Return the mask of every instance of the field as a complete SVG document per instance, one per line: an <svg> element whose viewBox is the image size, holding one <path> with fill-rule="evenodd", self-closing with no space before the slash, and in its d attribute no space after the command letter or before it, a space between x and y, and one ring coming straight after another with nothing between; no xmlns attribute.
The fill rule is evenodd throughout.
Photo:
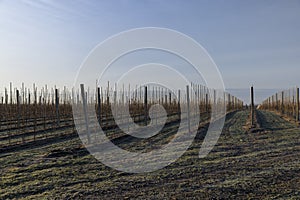
<svg viewBox="0 0 300 200"><path fill-rule="evenodd" d="M155 172L143 174L130 174L114 170L103 165L88 153L76 135L61 136L61 138L50 139L43 143L35 143L31 145L14 149L0 154L1 171L0 194L0 199L12 199L16 198L33 199L129 199L151 199L220 198L229 198L233 199L248 198L262 199L283 198L297 199L300 195L300 141L299 136L300 130L294 123L286 121L281 117L271 112L265 111L257 111L257 119L260 125L260 131L247 132L246 127L249 117L249 110L235 111L228 114L222 135L211 153L203 159L199 159L198 155L202 140L206 130L205 126L199 129L198 135L189 149L183 156L174 163L165 168ZM131 144L128 140L118 142L124 147ZM160 133L161 140L167 139Z"/></svg>

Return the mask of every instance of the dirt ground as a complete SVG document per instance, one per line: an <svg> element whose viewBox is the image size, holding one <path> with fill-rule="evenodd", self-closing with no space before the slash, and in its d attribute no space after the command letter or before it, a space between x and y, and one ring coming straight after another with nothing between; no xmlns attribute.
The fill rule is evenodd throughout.
<svg viewBox="0 0 300 200"><path fill-rule="evenodd" d="M1 175L0 186L0 199L129 199L241 199L300 199L300 129L295 125L272 113L258 110L257 116L263 131L248 134L244 128L249 115L249 111L240 111L228 115L222 135L211 153L203 159L199 159L198 155L202 140L198 136L187 152L174 163L156 172L141 174L131 174L117 171L105 166L88 154L78 138L69 138L25 149L19 149L13 152L0 153L0 171ZM198 133L203 134L204 129Z"/></svg>

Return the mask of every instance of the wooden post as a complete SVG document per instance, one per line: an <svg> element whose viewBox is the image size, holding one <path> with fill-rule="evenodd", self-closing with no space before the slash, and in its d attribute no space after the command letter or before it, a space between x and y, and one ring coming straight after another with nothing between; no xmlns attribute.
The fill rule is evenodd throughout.
<svg viewBox="0 0 300 200"><path fill-rule="evenodd" d="M253 128L254 124L254 114L255 110L254 105L254 89L252 85L251 90L251 125Z"/></svg>
<svg viewBox="0 0 300 200"><path fill-rule="evenodd" d="M55 101L56 113L57 123L57 127L61 126L60 125L60 121L59 110L59 96L58 89L55 89Z"/></svg>
<svg viewBox="0 0 300 200"><path fill-rule="evenodd" d="M108 81L107 94L107 101L106 99L107 103L107 107L109 104L109 81Z"/></svg>
<svg viewBox="0 0 300 200"><path fill-rule="evenodd" d="M167 98L167 94L165 94L165 102L164 103L167 108L168 103Z"/></svg>
<svg viewBox="0 0 300 200"><path fill-rule="evenodd" d="M144 115L145 119L144 117L145 121L145 125L147 125L148 121L148 109L147 105L148 107L147 103L148 105L147 98L147 86L145 86L144 97Z"/></svg>
<svg viewBox="0 0 300 200"><path fill-rule="evenodd" d="M115 82L115 87L113 93L113 102L116 107L117 101L117 85Z"/></svg>
<svg viewBox="0 0 300 200"><path fill-rule="evenodd" d="M282 91L281 98L281 113L284 114L284 91Z"/></svg>
<svg viewBox="0 0 300 200"><path fill-rule="evenodd" d="M4 100L3 95L1 98L0 112L0 131L1 129L2 115L2 113L6 113L3 111L4 109L2 111L2 108L4 108L3 104Z"/></svg>
<svg viewBox="0 0 300 200"><path fill-rule="evenodd" d="M87 133L88 144L90 144L90 137L89 122L87 112L87 100L84 89L84 84L80 84L81 89L81 93L83 104L83 108L85 120L86 129Z"/></svg>
<svg viewBox="0 0 300 200"><path fill-rule="evenodd" d="M20 97L19 90L16 90L16 94L17 108L17 113L18 111L17 118L17 130L19 133L20 129ZM22 143L24 143L24 135L22 135Z"/></svg>
<svg viewBox="0 0 300 200"><path fill-rule="evenodd" d="M36 88L34 83L33 85L34 101L34 142L36 138L37 120L37 93Z"/></svg>
<svg viewBox="0 0 300 200"><path fill-rule="evenodd" d="M295 104L295 97L296 93L295 95L294 90L293 88L292 102L292 116L293 118L296 114L295 112L296 108L295 110L296 107Z"/></svg>
<svg viewBox="0 0 300 200"><path fill-rule="evenodd" d="M296 91L296 121L299 122L299 89L297 86Z"/></svg>
<svg viewBox="0 0 300 200"><path fill-rule="evenodd" d="M226 108L226 113L225 114L229 113L228 112L227 104L226 99L226 92L223 92L223 97L224 103L223 101L224 105L225 110Z"/></svg>
<svg viewBox="0 0 300 200"><path fill-rule="evenodd" d="M98 109L98 120L100 124L101 122L101 102L100 91L100 87L97 87L97 95Z"/></svg>
<svg viewBox="0 0 300 200"><path fill-rule="evenodd" d="M189 87L187 84L186 88L187 96L187 116L188 124L188 128L189 134L191 132L190 127L190 100L189 91Z"/></svg>
<svg viewBox="0 0 300 200"><path fill-rule="evenodd" d="M231 111L231 98L230 94L226 94L229 96L227 96L228 100L228 111Z"/></svg>
<svg viewBox="0 0 300 200"><path fill-rule="evenodd" d="M122 98L121 96L122 100L122 109L124 107L125 103L125 92L124 83L122 86ZM123 113L122 112L122 114L123 114Z"/></svg>
<svg viewBox="0 0 300 200"><path fill-rule="evenodd" d="M180 94L180 90L178 90L178 119L180 119L181 112L180 105L180 97L181 99Z"/></svg>
<svg viewBox="0 0 300 200"><path fill-rule="evenodd" d="M12 83L10 81L10 103L12 106L13 101L12 103L13 100L12 93Z"/></svg>
<svg viewBox="0 0 300 200"><path fill-rule="evenodd" d="M213 99L214 97L213 103L215 107L217 103L216 98L216 90L213 90L214 94L214 96Z"/></svg>
<svg viewBox="0 0 300 200"><path fill-rule="evenodd" d="M5 88L5 101L6 107L8 104L8 95L7 88Z"/></svg>
<svg viewBox="0 0 300 200"><path fill-rule="evenodd" d="M132 96L131 98L131 92L130 85L129 83L128 90L128 106L130 106L131 100Z"/></svg>
<svg viewBox="0 0 300 200"><path fill-rule="evenodd" d="M234 111L236 108L236 97L232 96L232 105Z"/></svg>
<svg viewBox="0 0 300 200"><path fill-rule="evenodd" d="M200 87L198 83L197 87L197 91L198 103L197 101L198 108L197 108L199 111L200 112L199 108L200 102Z"/></svg>
<svg viewBox="0 0 300 200"><path fill-rule="evenodd" d="M206 113L210 112L209 111L209 104L208 106L209 102L208 93L206 93L205 95L205 99Z"/></svg>
<svg viewBox="0 0 300 200"><path fill-rule="evenodd" d="M10 115L10 106L8 106L8 101L9 97L8 96L8 91L6 87L5 90L5 109L7 113L9 119ZM10 130L9 132L8 130L9 136L9 145L11 142L11 137ZM6 123L6 128L9 130L9 123Z"/></svg>
<svg viewBox="0 0 300 200"><path fill-rule="evenodd" d="M276 103L275 106L275 110L279 110L279 106L278 97L278 93L275 94L275 99Z"/></svg>
<svg viewBox="0 0 300 200"><path fill-rule="evenodd" d="M31 99L30 90L28 90L28 105L32 104L31 103Z"/></svg>

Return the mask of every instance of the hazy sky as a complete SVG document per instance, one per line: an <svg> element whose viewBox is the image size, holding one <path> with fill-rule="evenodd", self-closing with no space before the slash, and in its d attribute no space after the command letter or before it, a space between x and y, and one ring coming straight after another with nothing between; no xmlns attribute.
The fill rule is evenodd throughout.
<svg viewBox="0 0 300 200"><path fill-rule="evenodd" d="M76 0L53 1L47 0L37 1L30 1L0 0L0 87L7 86L10 81L19 86L23 82L30 85L34 82L40 85L44 84L71 85L81 63L91 50L100 42L112 35L132 28L152 26L169 28L177 30L193 38L206 49L218 66L222 74L226 88L248 88L252 83L258 88L287 88L300 84L300 1L287 0L229 1L201 1L151 0L90 1L84 0L80 1Z"/></svg>

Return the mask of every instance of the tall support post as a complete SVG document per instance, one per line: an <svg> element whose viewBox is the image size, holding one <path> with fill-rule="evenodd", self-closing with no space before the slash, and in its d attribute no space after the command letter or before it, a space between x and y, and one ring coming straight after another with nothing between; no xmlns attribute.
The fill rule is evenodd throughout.
<svg viewBox="0 0 300 200"><path fill-rule="evenodd" d="M122 100L122 109L124 107L125 103L125 87L123 83L122 88L122 98L121 96ZM123 113L122 112L122 114L123 114Z"/></svg>
<svg viewBox="0 0 300 200"><path fill-rule="evenodd" d="M55 99L56 113L57 123L57 127L61 126L60 125L60 121L59 110L59 94L58 89L55 89Z"/></svg>
<svg viewBox="0 0 300 200"><path fill-rule="evenodd" d="M296 91L296 121L299 122L299 105L300 107L299 102L299 89L297 86Z"/></svg>
<svg viewBox="0 0 300 200"><path fill-rule="evenodd" d="M275 110L279 110L279 106L278 97L278 93L275 94L275 100L276 102L275 107L276 105Z"/></svg>
<svg viewBox="0 0 300 200"><path fill-rule="evenodd" d="M181 99L180 94L180 90L178 90L178 119L180 119L181 112L180 103L180 97Z"/></svg>
<svg viewBox="0 0 300 200"><path fill-rule="evenodd" d="M13 102L12 91L12 82L10 82L10 102L11 106Z"/></svg>
<svg viewBox="0 0 300 200"><path fill-rule="evenodd" d="M100 87L97 87L97 95L98 109L97 108L98 112L98 121L101 122L101 102L100 91Z"/></svg>
<svg viewBox="0 0 300 200"><path fill-rule="evenodd" d="M231 111L232 110L231 105L231 95L229 94L227 94L228 98L227 96L228 102L228 111Z"/></svg>
<svg viewBox="0 0 300 200"><path fill-rule="evenodd" d="M168 106L168 102L167 99L168 97L166 92L165 96L165 100L164 103L167 109ZM166 91L167 93L167 90Z"/></svg>
<svg viewBox="0 0 300 200"><path fill-rule="evenodd" d="M147 100L148 102L147 96L148 92L147 94L147 86L145 86L144 97L144 115L145 119L144 117L145 121L145 125L147 125L148 121L148 104Z"/></svg>
<svg viewBox="0 0 300 200"><path fill-rule="evenodd" d="M284 114L284 91L282 91L281 98L281 113Z"/></svg>
<svg viewBox="0 0 300 200"><path fill-rule="evenodd" d="M226 109L226 113L225 114L229 113L228 112L227 104L226 99L226 92L223 92L223 100L224 100L223 104L225 109Z"/></svg>
<svg viewBox="0 0 300 200"><path fill-rule="evenodd" d="M215 89L213 90L214 94L213 100L214 98L213 102L213 104L215 107L217 103L216 96L216 90Z"/></svg>
<svg viewBox="0 0 300 200"><path fill-rule="evenodd" d="M80 84L81 92L82 99L83 103L83 108L85 120L86 129L87 133L88 144L90 144L90 137L89 122L87 112L87 100L84 88L84 84Z"/></svg>
<svg viewBox="0 0 300 200"><path fill-rule="evenodd" d="M71 93L71 104L74 105L76 100L75 99L75 94L74 89L72 86ZM75 123L74 119L75 121L74 117L72 117L72 121L73 127L72 125L73 131L74 133L75 131Z"/></svg>
<svg viewBox="0 0 300 200"><path fill-rule="evenodd" d="M6 87L5 89L5 104L7 107L8 103L8 93Z"/></svg>
<svg viewBox="0 0 300 200"><path fill-rule="evenodd" d="M108 81L107 94L107 98L106 101L108 107L109 104L109 81Z"/></svg>
<svg viewBox="0 0 300 200"><path fill-rule="evenodd" d="M35 84L33 84L33 88L34 100L34 142L36 138L37 122L37 93Z"/></svg>
<svg viewBox="0 0 300 200"><path fill-rule="evenodd" d="M190 100L189 91L189 87L187 84L186 89L187 95L186 93L187 99L187 116L188 124L188 128L189 134L191 132L190 125Z"/></svg>
<svg viewBox="0 0 300 200"><path fill-rule="evenodd" d="M209 101L208 94L209 96L208 92L208 90L205 95L206 100L205 98L206 113L210 112L209 111Z"/></svg>
<svg viewBox="0 0 300 200"><path fill-rule="evenodd" d="M251 90L251 125L253 128L254 124L254 114L255 110L254 105L254 89L252 85Z"/></svg>
<svg viewBox="0 0 300 200"><path fill-rule="evenodd" d="M18 112L17 117L17 130L20 131L20 97L19 90L16 90L16 96L17 110L17 114ZM24 135L22 135L22 143L24 143Z"/></svg>

